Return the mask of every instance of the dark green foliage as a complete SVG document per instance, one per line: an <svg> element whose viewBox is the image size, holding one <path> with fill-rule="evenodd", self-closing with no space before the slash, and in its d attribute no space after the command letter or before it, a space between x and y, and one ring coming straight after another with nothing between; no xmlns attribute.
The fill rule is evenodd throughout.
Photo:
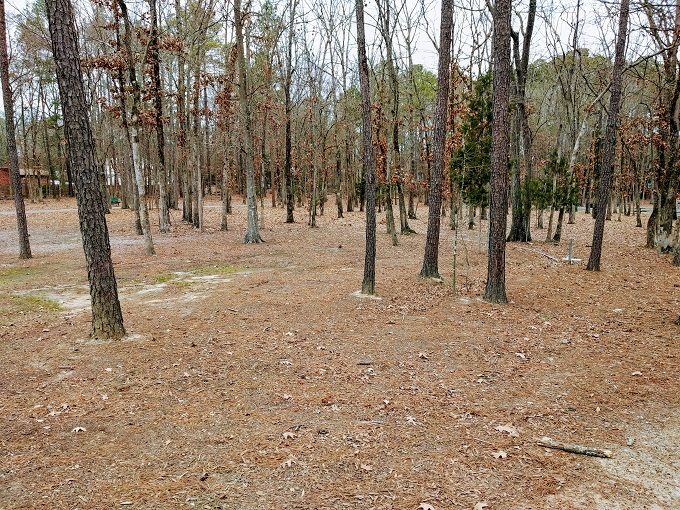
<svg viewBox="0 0 680 510"><path fill-rule="evenodd" d="M536 209L541 210L547 209L551 205L552 199L552 178L548 179L547 177L543 177L539 178L534 178L527 182L527 184L532 201L532 204Z"/></svg>
<svg viewBox="0 0 680 510"><path fill-rule="evenodd" d="M492 76L490 72L477 79L467 97L468 107L463 116L460 129L462 137L462 145L453 152L450 167L451 177L458 185L461 191L463 200L470 205L484 207L488 205L489 184L491 168L492 114L491 88Z"/></svg>
<svg viewBox="0 0 680 510"><path fill-rule="evenodd" d="M552 196L552 203L556 209L563 207L568 207L574 205L578 205L578 193L577 184L569 177L567 160L563 157L558 157L557 151L553 150L547 163L544 169L544 177L541 179L537 179L538 185L533 184L538 188L537 193L534 197L534 203L537 208L547 208L551 203L551 194Z"/></svg>

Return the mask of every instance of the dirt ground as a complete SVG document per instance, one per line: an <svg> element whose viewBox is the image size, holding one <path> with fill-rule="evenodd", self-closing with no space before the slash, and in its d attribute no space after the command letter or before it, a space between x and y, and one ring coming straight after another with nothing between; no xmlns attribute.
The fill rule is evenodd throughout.
<svg viewBox="0 0 680 510"><path fill-rule="evenodd" d="M440 265L444 283L419 280L426 225L424 205L411 225L418 233L392 247L380 214L377 283L380 300L357 298L362 276L364 216L357 211L337 220L330 204L317 229L308 228L304 211L296 211L297 224L284 224L285 211L266 207L262 245L241 245L245 208L237 202L228 232L219 232L219 203L208 200L203 234L183 224L174 210L172 234L154 236L158 256L144 257L142 239L133 233L131 212L115 208L109 218L113 254L128 337L118 342L88 341L90 314L87 284L74 201L63 200L27 205L34 260L18 261L12 202L0 203L0 508L91 509L470 509L680 509L680 328L672 323L680 312L680 274L667 257L643 247L645 235L629 217L607 223L602 273L594 274L547 257L563 258L569 238L574 240L574 256L587 259L593 220L582 213L565 231L562 244L509 245L507 260L509 305L496 307L480 300L486 268L483 231L460 231L455 290L452 284L452 232L443 223ZM541 437L613 450L612 459L597 459L539 447L535 441ZM542 242L546 231L533 229Z"/></svg>

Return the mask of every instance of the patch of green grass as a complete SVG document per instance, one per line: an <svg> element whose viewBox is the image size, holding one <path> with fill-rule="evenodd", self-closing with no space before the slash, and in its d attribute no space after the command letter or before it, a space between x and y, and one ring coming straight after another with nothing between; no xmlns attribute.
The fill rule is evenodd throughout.
<svg viewBox="0 0 680 510"><path fill-rule="evenodd" d="M171 283L174 287L181 288L187 288L191 286L191 283L186 281L180 280L176 280L178 281L172 281Z"/></svg>
<svg viewBox="0 0 680 510"><path fill-rule="evenodd" d="M191 273L198 275L224 275L233 274L242 271L243 269L237 266L226 264L214 264L212 265L204 266L191 270Z"/></svg>
<svg viewBox="0 0 680 510"><path fill-rule="evenodd" d="M56 301L52 299L34 295L23 295L19 296L12 296L12 304L20 310L23 311L33 311L42 309L50 311L61 311L62 309L61 305Z"/></svg>
<svg viewBox="0 0 680 510"><path fill-rule="evenodd" d="M10 267L8 268L0 269L0 285L4 284L8 284L16 281L25 277L35 274L35 270L31 268L17 267Z"/></svg>
<svg viewBox="0 0 680 510"><path fill-rule="evenodd" d="M163 273L156 275L153 280L156 284L166 283L176 278L176 275L169 273Z"/></svg>

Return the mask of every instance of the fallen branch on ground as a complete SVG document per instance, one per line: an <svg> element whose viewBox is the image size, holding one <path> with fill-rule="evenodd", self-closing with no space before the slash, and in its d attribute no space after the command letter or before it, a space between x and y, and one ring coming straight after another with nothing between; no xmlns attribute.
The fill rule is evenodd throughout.
<svg viewBox="0 0 680 510"><path fill-rule="evenodd" d="M601 449L574 444L564 443L560 442L548 437L544 437L537 441L539 445L545 447L565 451L571 453L603 458L612 458L612 451L605 449Z"/></svg>
<svg viewBox="0 0 680 510"><path fill-rule="evenodd" d="M519 249L540 255L549 259L557 263L560 263L560 260L558 258L554 257L549 254L542 251L536 249L532 249L520 246L518 246Z"/></svg>

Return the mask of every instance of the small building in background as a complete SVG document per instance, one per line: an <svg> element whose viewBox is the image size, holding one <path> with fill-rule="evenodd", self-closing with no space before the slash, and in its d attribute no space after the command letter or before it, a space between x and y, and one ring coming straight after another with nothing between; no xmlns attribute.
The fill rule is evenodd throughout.
<svg viewBox="0 0 680 510"><path fill-rule="evenodd" d="M10 194L10 188L11 184L9 172L9 167L0 167L0 198L9 198Z"/></svg>
<svg viewBox="0 0 680 510"><path fill-rule="evenodd" d="M42 188L42 197L47 196L50 186L50 176L49 171L38 168L20 168L20 172L22 184L22 188L24 197L28 197L38 193L38 187ZM9 167L3 165L0 169L0 198L9 198L12 196L10 174Z"/></svg>

